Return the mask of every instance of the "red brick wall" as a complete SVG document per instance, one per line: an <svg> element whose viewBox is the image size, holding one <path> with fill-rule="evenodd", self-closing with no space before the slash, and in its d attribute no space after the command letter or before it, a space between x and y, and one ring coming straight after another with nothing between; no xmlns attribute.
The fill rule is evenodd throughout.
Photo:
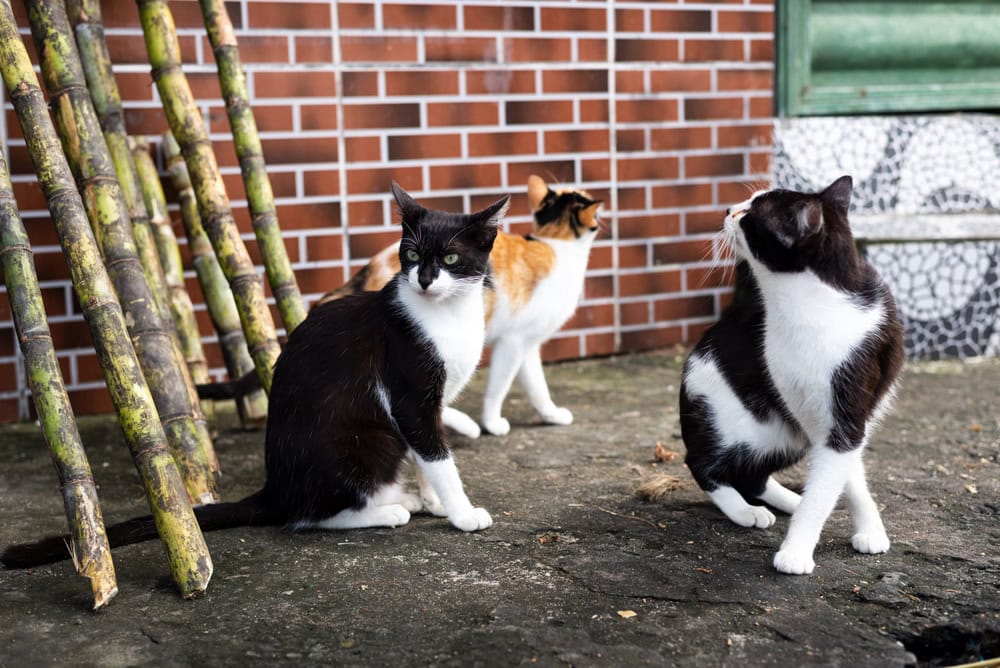
<svg viewBox="0 0 1000 668"><path fill-rule="evenodd" d="M514 195L508 227L518 233L531 228L524 183L532 172L552 182L580 185L605 202L606 231L594 248L583 302L576 316L544 352L549 360L664 346L694 340L717 315L728 294L720 271L712 269L712 238L727 204L744 199L748 185L767 178L770 158L773 6L770 1L690 2L507 1L421 2L287 2L243 0L230 3L289 253L302 290L311 299L340 284L372 254L398 236L387 191L393 178L431 207L469 210L509 191ZM77 412L108 411L110 406L65 267L12 110L7 103L3 130L14 173L15 191L31 237L57 348ZM186 69L209 126L239 222L252 254L257 255L213 61L196 2L171 2L178 26ZM114 0L101 3L131 132L154 140L167 127L150 76L134 1ZM15 419L18 410L15 341L7 299L0 296L0 420ZM188 275L210 361L220 375L224 369L195 279Z"/></svg>

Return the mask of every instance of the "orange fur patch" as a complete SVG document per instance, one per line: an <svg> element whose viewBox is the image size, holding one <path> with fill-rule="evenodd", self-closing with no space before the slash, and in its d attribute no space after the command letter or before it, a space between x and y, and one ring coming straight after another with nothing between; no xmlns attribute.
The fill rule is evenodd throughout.
<svg viewBox="0 0 1000 668"><path fill-rule="evenodd" d="M529 301L538 282L550 273L555 261L555 252L548 244L528 240L519 236L501 233L497 235L490 257L499 285L515 310Z"/></svg>
<svg viewBox="0 0 1000 668"><path fill-rule="evenodd" d="M381 251L370 260L368 266L371 270L365 282L363 289L367 291L374 291L381 290L401 269L399 257L399 243L395 243Z"/></svg>

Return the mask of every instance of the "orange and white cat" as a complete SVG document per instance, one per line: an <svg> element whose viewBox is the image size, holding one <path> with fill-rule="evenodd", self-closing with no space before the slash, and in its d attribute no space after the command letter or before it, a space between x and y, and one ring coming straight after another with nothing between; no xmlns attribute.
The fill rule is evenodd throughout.
<svg viewBox="0 0 1000 668"><path fill-rule="evenodd" d="M486 343L493 349L480 422L487 432L497 435L508 434L511 425L502 415L502 404L516 375L531 404L545 423L564 425L573 423L573 412L552 402L542 366L540 348L573 314L581 296L591 247L599 229L598 212L601 202L593 199L584 191L570 188L553 190L538 176L530 176L528 183L528 199L536 224L535 231L526 237L499 232L490 255L492 290L485 293ZM381 289L399 270L398 243L378 252L347 284L323 296L320 303L358 292ZM457 409L445 407L442 414L443 424L472 439L480 436L480 428L473 419Z"/></svg>

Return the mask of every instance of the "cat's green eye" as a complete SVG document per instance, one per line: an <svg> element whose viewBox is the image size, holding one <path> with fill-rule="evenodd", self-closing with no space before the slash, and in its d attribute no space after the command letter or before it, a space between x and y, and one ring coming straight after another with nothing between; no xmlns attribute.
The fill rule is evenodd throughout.
<svg viewBox="0 0 1000 668"><path fill-rule="evenodd" d="M417 262L420 260L420 256L418 252L412 249L408 249L406 252L406 258L411 262Z"/></svg>
<svg viewBox="0 0 1000 668"><path fill-rule="evenodd" d="M457 253L451 253L443 256L443 262L447 265L453 265L458 262L459 256Z"/></svg>

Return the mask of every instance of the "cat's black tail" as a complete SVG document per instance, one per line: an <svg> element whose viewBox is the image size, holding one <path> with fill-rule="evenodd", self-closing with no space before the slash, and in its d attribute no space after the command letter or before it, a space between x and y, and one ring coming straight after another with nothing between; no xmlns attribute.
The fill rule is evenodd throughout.
<svg viewBox="0 0 1000 668"><path fill-rule="evenodd" d="M223 382L200 384L196 386L199 399L212 400L239 399L260 389L261 385L257 372L253 370L237 379Z"/></svg>
<svg viewBox="0 0 1000 668"><path fill-rule="evenodd" d="M267 508L263 489L239 501L206 505L193 509L203 532L246 526L265 526L281 524L283 520ZM36 542L8 546L0 556L0 564L7 569L20 569L52 563L70 558L68 547L70 537L66 535L48 537ZM158 534L152 516L148 515L129 520L107 527L107 535L111 548L142 542L156 538Z"/></svg>

